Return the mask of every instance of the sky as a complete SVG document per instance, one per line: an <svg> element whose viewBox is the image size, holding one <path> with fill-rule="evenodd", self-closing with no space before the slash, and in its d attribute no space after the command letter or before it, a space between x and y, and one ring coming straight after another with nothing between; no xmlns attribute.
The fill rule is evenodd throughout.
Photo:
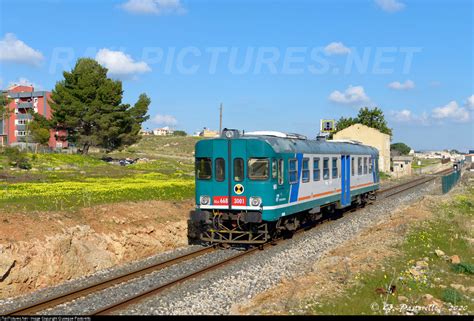
<svg viewBox="0 0 474 321"><path fill-rule="evenodd" d="M142 92L151 98L150 119L142 126L146 129L167 126L193 133L204 128L219 129L219 104L223 104L223 126L247 131L270 130L299 133L314 138L319 131L320 120L356 116L360 107L381 107L393 132L392 142L404 142L416 150L474 149L474 74L473 51L474 41L473 2L469 0L342 0L338 1L284 0L230 0L226 1L210 0L1 0L0 6L0 89L13 84L32 84L39 90L53 90L56 82L63 80L63 71L70 71L79 57L91 57L108 69L108 76L123 81L124 102L133 104Z"/></svg>

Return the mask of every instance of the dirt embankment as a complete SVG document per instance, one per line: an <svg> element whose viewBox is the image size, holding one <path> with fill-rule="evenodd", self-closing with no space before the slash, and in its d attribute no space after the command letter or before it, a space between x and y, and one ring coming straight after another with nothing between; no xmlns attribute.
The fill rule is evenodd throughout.
<svg viewBox="0 0 474 321"><path fill-rule="evenodd" d="M328 253L314 264L311 272L299 278L283 282L277 286L257 296L250 305L242 306L236 305L233 312L237 314L287 314L290 309L298 306L302 301L309 299L318 301L319 299L341 295L348 287L354 284L356 275L373 270L383 268L384 260L398 254L395 247L403 241L410 225L417 221L428 219L432 216L430 205L434 200L434 196L425 196L423 200L416 204L396 210L390 215L390 219L375 225L366 230L355 239L345 243Z"/></svg>
<svg viewBox="0 0 474 321"><path fill-rule="evenodd" d="M187 242L187 231L186 220L193 205L193 200L181 202L173 202L153 201L95 206L75 212L36 212L20 214L2 213L0 217L0 298L10 297L27 293L45 287L57 284L73 278L84 276L105 268L135 260L175 248L185 246Z"/></svg>

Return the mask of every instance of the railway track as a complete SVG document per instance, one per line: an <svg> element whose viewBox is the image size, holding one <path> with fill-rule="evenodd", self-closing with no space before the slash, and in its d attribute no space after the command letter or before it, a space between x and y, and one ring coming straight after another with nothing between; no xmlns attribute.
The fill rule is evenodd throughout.
<svg viewBox="0 0 474 321"><path fill-rule="evenodd" d="M73 290L69 292L46 299L27 306L21 307L12 311L7 312L6 315L31 315L65 303L70 302L78 298L83 297L134 279L168 267L194 258L216 250L212 247L206 247L174 258L172 258L132 272L108 279L92 285Z"/></svg>
<svg viewBox="0 0 474 321"><path fill-rule="evenodd" d="M216 250L214 247L207 247L202 249L162 262L153 265L124 275L112 278L96 284L78 289L65 294L50 298L44 300L6 313L6 315L31 315L85 296L140 277L165 268L194 258ZM119 302L102 307L90 313L92 315L103 315L112 314L117 311L122 310L149 297L156 295L176 285L219 268L269 246L273 246L284 240L282 238L271 243L266 243L259 247L255 247L238 253L226 259L210 265L164 284L159 285L151 289L130 297L126 298ZM452 169L446 169L429 176L421 177L411 181L381 190L377 193L382 199L390 197L424 184L452 171ZM304 229L300 229L298 233L306 231Z"/></svg>

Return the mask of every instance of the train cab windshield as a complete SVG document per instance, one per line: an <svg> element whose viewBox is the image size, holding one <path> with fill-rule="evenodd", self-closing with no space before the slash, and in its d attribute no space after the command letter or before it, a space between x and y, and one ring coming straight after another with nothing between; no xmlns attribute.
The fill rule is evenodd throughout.
<svg viewBox="0 0 474 321"><path fill-rule="evenodd" d="M199 179L203 180L207 180L211 179L212 175L212 162L211 158L197 158L196 161L196 177Z"/></svg>
<svg viewBox="0 0 474 321"><path fill-rule="evenodd" d="M269 175L269 159L251 158L248 161L248 175L249 179L256 180L264 180L268 179Z"/></svg>

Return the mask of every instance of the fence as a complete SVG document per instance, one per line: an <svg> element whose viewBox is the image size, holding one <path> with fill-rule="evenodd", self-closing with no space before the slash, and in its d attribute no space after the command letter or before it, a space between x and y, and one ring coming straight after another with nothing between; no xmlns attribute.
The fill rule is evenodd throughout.
<svg viewBox="0 0 474 321"><path fill-rule="evenodd" d="M461 176L461 169L453 171L451 174L446 175L442 177L442 190L443 194L447 193L448 192L456 185L459 180Z"/></svg>

